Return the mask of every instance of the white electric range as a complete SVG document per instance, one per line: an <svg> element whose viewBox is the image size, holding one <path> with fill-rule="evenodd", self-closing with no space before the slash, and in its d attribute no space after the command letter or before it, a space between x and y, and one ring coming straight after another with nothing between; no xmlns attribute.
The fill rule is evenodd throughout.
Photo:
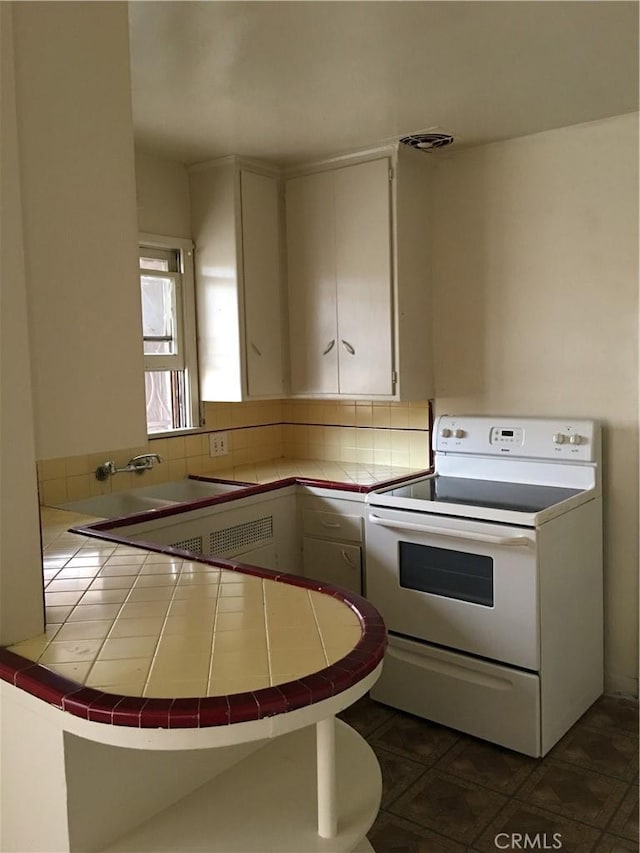
<svg viewBox="0 0 640 853"><path fill-rule="evenodd" d="M599 426L591 420L472 416L440 416L434 426L435 474L371 493L367 498L366 529L366 595L383 615L389 632L389 647L381 677L371 694L376 700L536 757L545 754L603 691L601 446Z"/></svg>

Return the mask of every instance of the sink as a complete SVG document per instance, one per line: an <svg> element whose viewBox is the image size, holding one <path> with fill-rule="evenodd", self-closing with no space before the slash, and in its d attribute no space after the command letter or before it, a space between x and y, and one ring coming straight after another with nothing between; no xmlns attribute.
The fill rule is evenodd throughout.
<svg viewBox="0 0 640 853"><path fill-rule="evenodd" d="M244 486L192 480L187 478L179 481L169 482L80 500L58 505L58 508L102 518L113 518L151 510L163 507L214 496L244 488Z"/></svg>
<svg viewBox="0 0 640 853"><path fill-rule="evenodd" d="M128 492L109 494L62 504L58 508L102 518L115 518L175 504L175 501L149 497L135 494L136 489Z"/></svg>
<svg viewBox="0 0 640 853"><path fill-rule="evenodd" d="M247 487L242 485L208 482L186 478L182 480L174 481L133 490L126 493L173 502L185 502L218 495Z"/></svg>

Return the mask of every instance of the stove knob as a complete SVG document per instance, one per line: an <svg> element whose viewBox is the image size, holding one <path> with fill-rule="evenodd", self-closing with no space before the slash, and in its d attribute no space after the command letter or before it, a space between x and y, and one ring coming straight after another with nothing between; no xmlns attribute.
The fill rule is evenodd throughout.
<svg viewBox="0 0 640 853"><path fill-rule="evenodd" d="M453 434L455 438L463 438L465 435L465 431L459 428L454 430Z"/></svg>
<svg viewBox="0 0 640 853"><path fill-rule="evenodd" d="M553 442L556 444L563 444L565 441L566 436L561 433L557 433L553 435Z"/></svg>
<svg viewBox="0 0 640 853"><path fill-rule="evenodd" d="M447 428L443 428L440 433L441 437L445 438L449 438L452 434L452 433L451 429Z"/></svg>
<svg viewBox="0 0 640 853"><path fill-rule="evenodd" d="M581 435L577 434L572 434L569 439L569 442L573 445L579 445L582 443L583 439Z"/></svg>

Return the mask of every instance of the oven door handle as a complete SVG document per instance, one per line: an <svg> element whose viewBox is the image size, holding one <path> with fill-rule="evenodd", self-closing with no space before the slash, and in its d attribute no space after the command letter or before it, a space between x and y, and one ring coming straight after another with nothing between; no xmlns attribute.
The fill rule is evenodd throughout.
<svg viewBox="0 0 640 853"><path fill-rule="evenodd" d="M509 536L499 536L488 534L471 532L442 527L434 527L406 522L385 520L370 513L369 519L373 524L394 529L407 530L459 539L470 540L504 546L525 546L533 543L533 539L527 535Z"/></svg>

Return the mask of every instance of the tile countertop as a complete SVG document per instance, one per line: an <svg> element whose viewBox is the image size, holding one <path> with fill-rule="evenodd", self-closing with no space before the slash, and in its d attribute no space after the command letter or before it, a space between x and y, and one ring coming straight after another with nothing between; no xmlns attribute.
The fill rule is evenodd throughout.
<svg viewBox="0 0 640 853"><path fill-rule="evenodd" d="M190 558L69 532L69 528L97 519L42 507L43 561L47 629L42 635L0 650L0 677L58 707L89 720L138 727L204 727L258 719L313 704L345 690L371 673L383 658L387 635L380 615L365 599L319 582L249 566L234 567L210 558ZM261 483L293 478L325 481L323 475L348 476L353 490L368 490L390 471L351 465L339 473L331 463L296 463L279 459L273 466L257 465L216 473L216 478Z"/></svg>
<svg viewBox="0 0 640 853"><path fill-rule="evenodd" d="M307 459L280 458L261 462L249 463L212 472L203 469L190 471L190 476L208 479L260 484L268 484L288 480L293 480L333 489L356 492L368 492L378 487L411 477L428 473L427 469L420 469L378 464L354 463Z"/></svg>

